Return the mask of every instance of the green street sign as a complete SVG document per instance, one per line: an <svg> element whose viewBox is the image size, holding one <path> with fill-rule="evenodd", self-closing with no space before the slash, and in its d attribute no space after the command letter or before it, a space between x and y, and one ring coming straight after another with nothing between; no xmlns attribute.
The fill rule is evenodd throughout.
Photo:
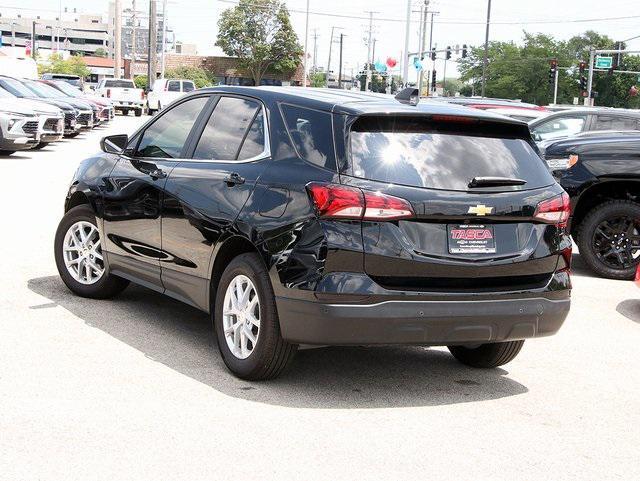
<svg viewBox="0 0 640 481"><path fill-rule="evenodd" d="M613 63L613 58L609 56L597 56L596 60L595 67L599 69L609 69L612 67Z"/></svg>

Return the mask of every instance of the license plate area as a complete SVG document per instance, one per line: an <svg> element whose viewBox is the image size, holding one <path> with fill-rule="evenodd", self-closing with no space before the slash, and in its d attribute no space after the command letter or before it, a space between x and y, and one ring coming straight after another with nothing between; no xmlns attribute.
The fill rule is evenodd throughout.
<svg viewBox="0 0 640 481"><path fill-rule="evenodd" d="M487 254L496 253L496 243L494 227L486 225L461 225L447 224L448 242L448 250L450 254Z"/></svg>

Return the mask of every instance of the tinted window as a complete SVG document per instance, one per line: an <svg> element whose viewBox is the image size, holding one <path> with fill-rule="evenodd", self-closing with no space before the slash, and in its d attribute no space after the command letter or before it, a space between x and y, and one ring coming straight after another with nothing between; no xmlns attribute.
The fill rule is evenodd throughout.
<svg viewBox="0 0 640 481"><path fill-rule="evenodd" d="M193 82L189 81L183 81L183 92L190 92L196 89L194 85Z"/></svg>
<svg viewBox="0 0 640 481"><path fill-rule="evenodd" d="M222 97L217 104L199 140L193 157L197 159L222 160L236 160L247 131L260 110L260 106L257 102L245 99L226 97Z"/></svg>
<svg viewBox="0 0 640 481"><path fill-rule="evenodd" d="M518 138L504 138L475 135L473 127L461 132L419 129L404 125L402 120L394 121L385 119L377 125L370 118L365 122L356 122L350 133L352 172L354 176L383 182L438 189L466 191L473 177L506 177L526 180L526 185L506 189L529 189L552 184L553 180L543 162L526 140Z"/></svg>
<svg viewBox="0 0 640 481"><path fill-rule="evenodd" d="M180 81L169 81L167 85L167 90L173 92L180 92Z"/></svg>
<svg viewBox="0 0 640 481"><path fill-rule="evenodd" d="M288 105L281 105L282 111L287 128L298 153L302 158L319 166L332 169L336 168L333 146L331 114L314 110Z"/></svg>
<svg viewBox="0 0 640 481"><path fill-rule="evenodd" d="M616 130L620 131L633 130L637 130L639 122L636 119L630 118L609 116L605 115L598 115L593 130Z"/></svg>
<svg viewBox="0 0 640 481"><path fill-rule="evenodd" d="M185 142L198 116L208 100L208 97L199 97L182 103L167 111L145 130L137 150L136 156L160 158L179 158Z"/></svg>
<svg viewBox="0 0 640 481"><path fill-rule="evenodd" d="M129 80L105 80L104 87L109 88L135 88L135 85L133 81Z"/></svg>
<svg viewBox="0 0 640 481"><path fill-rule="evenodd" d="M556 118L543 122L533 129L533 134L540 140L545 140L570 136L582 132L586 121L586 116L574 116L576 117Z"/></svg>

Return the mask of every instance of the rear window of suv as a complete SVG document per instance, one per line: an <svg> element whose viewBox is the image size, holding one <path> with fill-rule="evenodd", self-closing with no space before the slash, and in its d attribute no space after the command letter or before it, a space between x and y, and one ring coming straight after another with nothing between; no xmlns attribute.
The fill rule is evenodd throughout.
<svg viewBox="0 0 640 481"><path fill-rule="evenodd" d="M135 88L135 85L133 81L127 80L106 80L104 86L104 87L111 88Z"/></svg>
<svg viewBox="0 0 640 481"><path fill-rule="evenodd" d="M483 131L470 123L455 127L432 123L425 119L394 117L362 117L351 127L350 140L351 172L353 176L371 180L410 186L447 190L466 191L474 177L505 177L526 180L525 185L504 187L503 190L523 190L541 187L552 184L554 180L543 162L527 140L511 135L500 136L492 129Z"/></svg>

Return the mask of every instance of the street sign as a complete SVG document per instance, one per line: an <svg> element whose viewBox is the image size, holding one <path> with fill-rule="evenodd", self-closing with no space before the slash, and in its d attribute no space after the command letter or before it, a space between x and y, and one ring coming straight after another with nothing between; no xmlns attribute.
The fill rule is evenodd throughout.
<svg viewBox="0 0 640 481"><path fill-rule="evenodd" d="M612 67L613 63L613 58L610 56L597 56L596 59L595 67L599 69L609 69Z"/></svg>

